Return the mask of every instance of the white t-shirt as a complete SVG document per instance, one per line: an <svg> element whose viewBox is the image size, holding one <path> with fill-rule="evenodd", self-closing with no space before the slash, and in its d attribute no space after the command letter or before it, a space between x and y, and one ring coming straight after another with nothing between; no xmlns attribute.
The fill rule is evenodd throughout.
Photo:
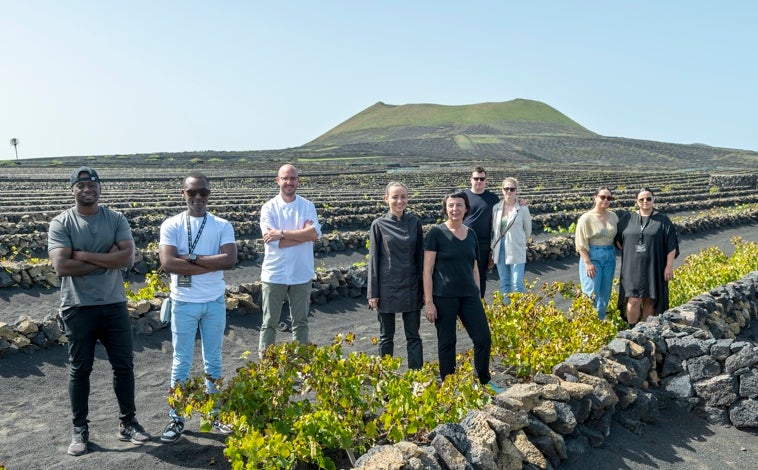
<svg viewBox="0 0 758 470"><path fill-rule="evenodd" d="M280 248L278 240L265 244L265 253L261 276L261 281L271 283L289 285L302 284L312 280L315 274L313 246L312 242L301 243L292 247ZM285 202L279 194L265 203L261 210L260 226L263 234L270 227L276 230L298 230L304 228L307 220L311 221L318 237L322 237L321 228L314 204L308 200L297 195L294 201L290 203Z"/></svg>
<svg viewBox="0 0 758 470"><path fill-rule="evenodd" d="M233 227L227 220L217 217L207 212L207 219L205 225L200 232L204 217L196 217L190 216L191 235L194 243L198 233L201 233L193 252L198 255L214 255L219 254L222 245L235 243ZM171 298L180 301L199 303L211 302L224 294L225 286L223 270L191 276L191 287L178 287L179 275L171 273ZM189 253L189 244L187 226L187 212L185 211L166 220L162 223L160 231L160 244L176 247L178 255L185 255Z"/></svg>

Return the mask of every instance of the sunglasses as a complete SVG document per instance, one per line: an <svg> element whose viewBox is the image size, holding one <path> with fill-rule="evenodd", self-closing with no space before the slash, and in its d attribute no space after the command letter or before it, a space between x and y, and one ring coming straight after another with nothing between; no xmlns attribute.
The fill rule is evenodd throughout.
<svg viewBox="0 0 758 470"><path fill-rule="evenodd" d="M516 188L514 187L503 187L502 190L506 192L515 192L516 190Z"/></svg>
<svg viewBox="0 0 758 470"><path fill-rule="evenodd" d="M649 202L653 200L653 198L651 197L646 197L642 198L638 198L637 201L640 202Z"/></svg>
<svg viewBox="0 0 758 470"><path fill-rule="evenodd" d="M203 188L201 189L191 189L183 190L185 194L187 194L189 197L193 198L198 195L202 197L207 197L209 196L211 192L209 189Z"/></svg>
<svg viewBox="0 0 758 470"><path fill-rule="evenodd" d="M599 195L595 195L602 200L613 201L613 196Z"/></svg>
<svg viewBox="0 0 758 470"><path fill-rule="evenodd" d="M473 180L478 181L485 181L486 179L486 177L472 177Z"/></svg>

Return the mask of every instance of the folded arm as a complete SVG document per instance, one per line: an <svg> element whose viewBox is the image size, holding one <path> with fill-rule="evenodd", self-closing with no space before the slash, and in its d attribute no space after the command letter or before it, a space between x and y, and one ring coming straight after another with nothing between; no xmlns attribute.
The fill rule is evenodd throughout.
<svg viewBox="0 0 758 470"><path fill-rule="evenodd" d="M312 220L305 221L304 228L293 230L281 230L268 227L263 238L265 243L269 243L273 241L279 241L279 247L284 248L293 246L307 242L315 242L318 238L318 233L314 226Z"/></svg>
<svg viewBox="0 0 758 470"><path fill-rule="evenodd" d="M135 246L133 239L128 239L116 242L107 253L91 252L80 250L73 250L67 247L55 248L48 253L54 269L59 276L82 276L100 269L122 269L130 267L134 264Z"/></svg>
<svg viewBox="0 0 758 470"><path fill-rule="evenodd" d="M237 248L235 242L222 245L219 249L220 253L212 255L198 255L194 263L190 263L188 254L178 255L176 246L170 245L159 245L159 256L162 268L169 273L184 275L197 275L222 270L228 270L235 267L237 260Z"/></svg>

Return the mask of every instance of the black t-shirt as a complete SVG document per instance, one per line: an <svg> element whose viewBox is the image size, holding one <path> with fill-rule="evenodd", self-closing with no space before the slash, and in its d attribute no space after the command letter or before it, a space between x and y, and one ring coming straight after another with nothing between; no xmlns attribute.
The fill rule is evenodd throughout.
<svg viewBox="0 0 758 470"><path fill-rule="evenodd" d="M470 209L464 218L463 223L473 230L480 241L486 241L487 246L489 246L492 228L492 209L499 201L499 197L492 192L487 190L480 194L473 193L470 189L466 189L465 192L469 200Z"/></svg>
<svg viewBox="0 0 758 470"><path fill-rule="evenodd" d="M457 297L474 296L478 298L480 294L479 289L474 281L473 270L474 261L477 260L478 246L477 238L473 230L468 230L466 239L462 240L458 239L443 223L432 227L425 237L424 250L437 252L432 276L433 288L433 295L439 297Z"/></svg>

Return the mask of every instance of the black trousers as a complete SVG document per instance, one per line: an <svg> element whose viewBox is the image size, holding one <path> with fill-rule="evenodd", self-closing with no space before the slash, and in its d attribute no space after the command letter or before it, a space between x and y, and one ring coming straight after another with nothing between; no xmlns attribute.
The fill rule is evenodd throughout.
<svg viewBox="0 0 758 470"><path fill-rule="evenodd" d="M480 297L483 298L485 297L486 286L488 266L489 253L490 253L489 239L485 240L478 240L479 251L477 260L480 284Z"/></svg>
<svg viewBox="0 0 758 470"><path fill-rule="evenodd" d="M491 350L491 334L485 313L480 299L474 296L458 297L440 297L434 296L433 300L437 311L437 319L435 323L438 341L438 359L442 381L448 375L455 372L455 363L457 332L457 318L459 318L473 343L474 351L474 367L480 383L485 384L491 380L489 365Z"/></svg>
<svg viewBox="0 0 758 470"><path fill-rule="evenodd" d="M420 322L420 311L416 310L402 313L408 356L408 369L421 369L423 362L423 350L421 338L419 334ZM377 314L380 325L380 336L379 341L380 355L383 356L387 355L392 356L394 352L394 341L396 317L396 313L379 313Z"/></svg>
<svg viewBox="0 0 758 470"><path fill-rule="evenodd" d="M130 421L136 415L134 374L133 370L133 340L131 323L125 302L105 305L74 307L64 311L63 315L69 346L69 378L68 389L73 417L73 426L82 426L88 423L88 400L90 389L90 377L93 367L96 344L98 340L104 345L113 371L113 387L119 406L119 419L124 422Z"/></svg>

